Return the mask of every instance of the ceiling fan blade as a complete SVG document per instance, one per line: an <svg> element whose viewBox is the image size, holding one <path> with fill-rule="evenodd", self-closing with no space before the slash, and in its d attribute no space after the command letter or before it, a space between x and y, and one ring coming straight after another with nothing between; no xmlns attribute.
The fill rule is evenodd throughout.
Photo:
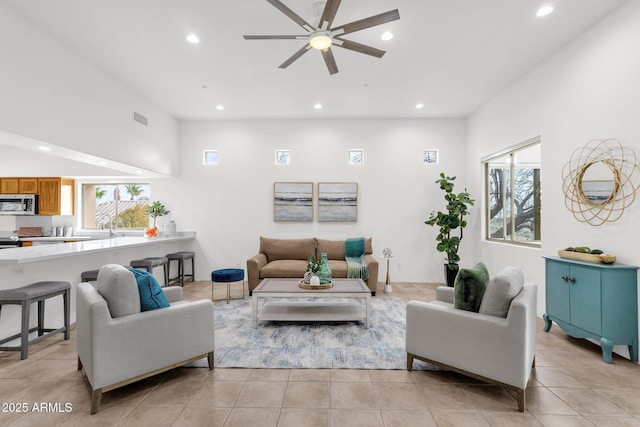
<svg viewBox="0 0 640 427"><path fill-rule="evenodd" d="M242 37L246 40L262 40L273 39L277 40L284 39L308 39L308 35L245 35Z"/></svg>
<svg viewBox="0 0 640 427"><path fill-rule="evenodd" d="M382 50L366 45L352 41L336 38L334 38L334 45L340 47L361 53L379 58L380 58L387 52Z"/></svg>
<svg viewBox="0 0 640 427"><path fill-rule="evenodd" d="M396 20L400 18L398 9L390 11L366 18L343 25L331 29L331 33L335 36L338 36L362 30Z"/></svg>
<svg viewBox="0 0 640 427"><path fill-rule="evenodd" d="M330 48L321 51L324 60L331 75L338 73L338 70L336 62L332 52Z"/></svg>
<svg viewBox="0 0 640 427"><path fill-rule="evenodd" d="M308 43L295 53L283 63L278 67L280 68L286 68L299 58L311 48L311 47Z"/></svg>
<svg viewBox="0 0 640 427"><path fill-rule="evenodd" d="M330 28L332 24L336 14L342 0L327 0L324 10L320 19L319 27L324 30L326 30Z"/></svg>
<svg viewBox="0 0 640 427"><path fill-rule="evenodd" d="M281 2L278 0L266 0L271 4L307 31L313 31L315 30L311 25Z"/></svg>

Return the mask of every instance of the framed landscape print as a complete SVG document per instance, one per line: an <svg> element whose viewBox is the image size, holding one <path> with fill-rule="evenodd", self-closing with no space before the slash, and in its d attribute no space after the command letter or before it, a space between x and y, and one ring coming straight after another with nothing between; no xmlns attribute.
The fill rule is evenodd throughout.
<svg viewBox="0 0 640 427"><path fill-rule="evenodd" d="M274 182L274 221L307 221L309 222L313 220L313 182Z"/></svg>
<svg viewBox="0 0 640 427"><path fill-rule="evenodd" d="M357 210L358 184L354 182L347 182L345 183L318 183L318 221L331 222L357 222Z"/></svg>

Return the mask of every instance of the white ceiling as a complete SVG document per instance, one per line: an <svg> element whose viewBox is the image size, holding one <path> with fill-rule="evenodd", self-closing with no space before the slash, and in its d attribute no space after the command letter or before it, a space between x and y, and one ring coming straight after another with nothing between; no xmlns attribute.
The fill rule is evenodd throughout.
<svg viewBox="0 0 640 427"><path fill-rule="evenodd" d="M338 48L333 49L340 73L330 76L319 52L310 51L286 69L277 68L305 43L294 40L246 41L242 36L246 34L304 34L300 27L265 0L0 0L21 16L179 119L386 117L465 117L620 4L621 0L343 0L333 24L342 24L397 8L400 14L400 20L351 34L345 38L386 50L387 54L380 59ZM315 25L314 0L282 0L288 7ZM554 13L538 19L534 14L542 4L554 4ZM200 45L190 45L184 37L193 31L202 39ZM379 39L384 30L391 30L396 37L388 43ZM325 105L321 111L312 107L317 101ZM414 109L418 101L426 105L422 110ZM224 112L214 109L217 104L225 105Z"/></svg>

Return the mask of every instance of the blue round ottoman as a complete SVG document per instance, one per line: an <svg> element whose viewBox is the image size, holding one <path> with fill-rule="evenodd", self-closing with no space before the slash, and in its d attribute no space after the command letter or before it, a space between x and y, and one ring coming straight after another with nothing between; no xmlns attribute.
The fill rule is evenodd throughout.
<svg viewBox="0 0 640 427"><path fill-rule="evenodd" d="M213 291L215 282L223 283L227 283L227 305L230 300L230 283L242 281L242 290L243 294L242 298L244 299L244 270L236 268L227 268L225 269L220 269L212 271L211 275L212 287L212 301L213 299Z"/></svg>

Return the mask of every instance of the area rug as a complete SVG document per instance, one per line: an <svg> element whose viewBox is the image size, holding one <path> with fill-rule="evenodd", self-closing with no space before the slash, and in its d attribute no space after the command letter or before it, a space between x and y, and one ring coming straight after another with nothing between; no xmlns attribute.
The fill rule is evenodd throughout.
<svg viewBox="0 0 640 427"><path fill-rule="evenodd" d="M233 300L228 304L223 303L215 305L215 368L337 368L360 369L406 369L405 329L406 304L401 298L391 297L378 298L372 297L371 304L370 328L366 328L362 322L271 322L261 321L255 329L252 324L251 299ZM413 370L435 370L434 366L415 360ZM206 359L196 362L193 366L206 366Z"/></svg>

